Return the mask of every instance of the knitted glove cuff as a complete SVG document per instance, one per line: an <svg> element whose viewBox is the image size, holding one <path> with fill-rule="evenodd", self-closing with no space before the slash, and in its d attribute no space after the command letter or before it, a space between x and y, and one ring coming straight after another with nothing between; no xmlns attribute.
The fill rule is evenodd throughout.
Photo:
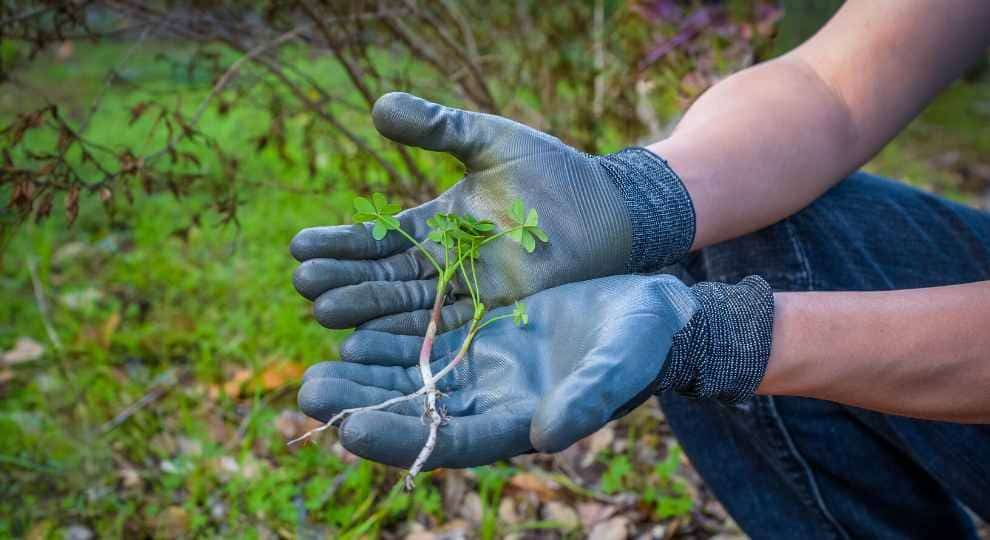
<svg viewBox="0 0 990 540"><path fill-rule="evenodd" d="M696 221L695 211L689 195L678 175L671 169L666 161L644 148L631 147L598 159L620 192L631 221L632 238L630 258L627 262L626 271L630 273L654 271L678 261L688 252L694 240Z"/></svg>
<svg viewBox="0 0 990 540"><path fill-rule="evenodd" d="M774 308L773 291L769 284L759 276L748 276L736 285L708 282L699 283L691 288L700 307L685 327L674 335L671 350L660 377L660 389L672 388L680 393L693 398L714 398L730 404L742 402L753 396L765 374L771 349Z"/></svg>

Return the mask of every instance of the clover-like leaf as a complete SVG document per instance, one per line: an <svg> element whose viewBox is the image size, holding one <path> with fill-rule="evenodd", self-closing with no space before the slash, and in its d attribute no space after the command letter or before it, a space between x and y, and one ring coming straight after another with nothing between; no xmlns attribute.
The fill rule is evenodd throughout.
<svg viewBox="0 0 990 540"><path fill-rule="evenodd" d="M523 302L515 301L514 307L512 315L514 324L521 327L528 324L528 315L526 311L526 306Z"/></svg>
<svg viewBox="0 0 990 540"><path fill-rule="evenodd" d="M536 245L536 240L535 238L528 229L521 229L520 232L522 232L521 244L528 253L532 253L535 249Z"/></svg>
<svg viewBox="0 0 990 540"><path fill-rule="evenodd" d="M535 227L527 227L527 230L542 242L546 243L549 241L549 237L543 229L533 226Z"/></svg>
<svg viewBox="0 0 990 540"><path fill-rule="evenodd" d="M521 225L525 224L525 207L523 201L520 199L516 199L511 206L509 210L509 214L512 219L517 223Z"/></svg>
<svg viewBox="0 0 990 540"><path fill-rule="evenodd" d="M372 231L372 235L375 240L382 240L386 236L388 232L388 228L380 221L376 221L373 227Z"/></svg>
<svg viewBox="0 0 990 540"><path fill-rule="evenodd" d="M354 197L353 203L355 210L360 213L367 214L375 215L378 213L375 208L371 201L364 197Z"/></svg>
<svg viewBox="0 0 990 540"><path fill-rule="evenodd" d="M388 204L386 197L382 193L376 192L372 194L372 201L376 209L381 209Z"/></svg>
<svg viewBox="0 0 990 540"><path fill-rule="evenodd" d="M527 216L524 224L528 227L533 227L538 226L539 217L537 212L535 208L531 208Z"/></svg>
<svg viewBox="0 0 990 540"><path fill-rule="evenodd" d="M396 230L400 228L400 223L398 219L389 215L383 215L378 218L377 222L382 224L387 230Z"/></svg>

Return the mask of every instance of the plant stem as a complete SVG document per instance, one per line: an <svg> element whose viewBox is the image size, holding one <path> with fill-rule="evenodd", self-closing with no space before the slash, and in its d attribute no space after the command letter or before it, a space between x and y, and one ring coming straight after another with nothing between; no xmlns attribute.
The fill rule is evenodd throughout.
<svg viewBox="0 0 990 540"><path fill-rule="evenodd" d="M510 313L511 314L502 315L489 319L478 326L478 330L479 330L499 320L504 319L511 318L515 315Z"/></svg>
<svg viewBox="0 0 990 540"><path fill-rule="evenodd" d="M419 251L427 257L436 270L438 274L442 274L443 270L439 263L436 260L423 245L400 227L401 228L393 229L398 232L414 245Z"/></svg>
<svg viewBox="0 0 990 540"><path fill-rule="evenodd" d="M440 317L446 286L445 281L442 276L438 284L437 292L427 329L420 351L419 360L419 368L423 384L422 390L427 394L427 405L424 414L429 419L429 431L427 440L416 459L410 468L404 482L407 490L411 490L414 486L413 478L420 471L431 454L435 446L439 427L443 422L443 418L437 409L436 401L437 395L436 386L430 363L433 345Z"/></svg>
<svg viewBox="0 0 990 540"><path fill-rule="evenodd" d="M525 225L518 225L514 227L498 233L492 236L486 238L479 243L477 247L479 249L488 243L503 236L516 230L524 229ZM450 268L453 273L461 266L465 258L469 258L470 249L468 253L462 253L455 262Z"/></svg>

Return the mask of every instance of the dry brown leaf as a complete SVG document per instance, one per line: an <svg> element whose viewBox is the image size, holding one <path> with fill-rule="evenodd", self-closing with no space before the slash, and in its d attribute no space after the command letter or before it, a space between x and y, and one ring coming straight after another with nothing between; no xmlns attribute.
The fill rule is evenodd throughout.
<svg viewBox="0 0 990 540"><path fill-rule="evenodd" d="M566 529L571 530L578 528L581 524L579 517L576 511L569 506L559 502L551 501L544 505L542 515L545 520L553 521L558 523Z"/></svg>
<svg viewBox="0 0 990 540"><path fill-rule="evenodd" d="M307 367L301 363L283 359L279 359L267 364L260 372L252 383L262 390L268 391L277 389L288 384L297 384L301 379Z"/></svg>
<svg viewBox="0 0 990 540"><path fill-rule="evenodd" d="M520 473L513 476L510 480L509 484L513 487L519 490L535 494L540 500L545 502L558 498L557 486L551 482L531 473Z"/></svg>
<svg viewBox="0 0 990 540"><path fill-rule="evenodd" d="M44 348L40 343L29 337L21 337L17 339L13 348L5 352L0 358L0 362L4 365L14 365L32 361L39 359L44 354Z"/></svg>
<svg viewBox="0 0 990 540"><path fill-rule="evenodd" d="M445 512L451 515L456 515L462 503L465 494L468 490L467 482L464 475L459 471L451 471L451 474L445 474L443 478L443 503Z"/></svg>
<svg viewBox="0 0 990 540"><path fill-rule="evenodd" d="M97 337L98 344L104 349L109 349L113 336L120 324L121 318L119 312L113 312L102 324L99 329Z"/></svg>
<svg viewBox="0 0 990 540"><path fill-rule="evenodd" d="M628 531L629 519L623 516L619 516L598 524L591 530L588 536L588 540L626 540L629 535Z"/></svg>
<svg viewBox="0 0 990 540"><path fill-rule="evenodd" d="M26 540L43 540L48 538L54 525L50 520L42 520L33 524L28 530L25 535Z"/></svg>
<svg viewBox="0 0 990 540"><path fill-rule="evenodd" d="M250 369L244 368L239 368L234 373L223 385L223 390L226 395L233 398L238 397L244 384L251 378L252 373Z"/></svg>
<svg viewBox="0 0 990 540"><path fill-rule="evenodd" d="M160 536L168 538L175 538L184 537L188 531L188 516L187 512L183 507L174 505L166 508L159 515L155 517L155 524Z"/></svg>
<svg viewBox="0 0 990 540"><path fill-rule="evenodd" d="M476 527L480 525L483 515L483 503L478 493L472 491L466 494L463 503L458 514Z"/></svg>
<svg viewBox="0 0 990 540"><path fill-rule="evenodd" d="M596 525L612 516L617 511L616 507L597 502L585 502L577 504L577 511L582 524L585 530L590 530Z"/></svg>
<svg viewBox="0 0 990 540"><path fill-rule="evenodd" d="M134 468L128 465L123 467L118 471L122 484L126 488L134 488L142 486L142 479L140 473Z"/></svg>
<svg viewBox="0 0 990 540"><path fill-rule="evenodd" d="M230 397L235 398L248 391L252 392L259 391L272 391L289 384L298 384L307 367L301 363L283 359L275 359L268 362L259 371L255 372L248 368L238 368L223 385L223 393ZM207 394L211 397L217 394L215 388L210 388Z"/></svg>
<svg viewBox="0 0 990 540"><path fill-rule="evenodd" d="M516 508L515 500L511 497L503 497L500 502L498 510L498 518L504 523L510 525L516 525L522 522L523 520Z"/></svg>

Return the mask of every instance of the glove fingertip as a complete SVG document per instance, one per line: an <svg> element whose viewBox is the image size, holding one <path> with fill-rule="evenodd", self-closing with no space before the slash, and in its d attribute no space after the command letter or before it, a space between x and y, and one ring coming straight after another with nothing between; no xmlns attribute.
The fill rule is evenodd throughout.
<svg viewBox="0 0 990 540"><path fill-rule="evenodd" d="M405 92L389 92L379 97L375 102L372 108L372 120L377 130L383 135L399 142L403 142L407 131L411 112L421 107L426 101Z"/></svg>
<svg viewBox="0 0 990 540"><path fill-rule="evenodd" d="M530 428L530 441L534 448L541 452L550 453L560 452L574 444L581 437L573 435L577 431L582 431L579 426L574 426L575 411L568 406L545 399L534 416Z"/></svg>

